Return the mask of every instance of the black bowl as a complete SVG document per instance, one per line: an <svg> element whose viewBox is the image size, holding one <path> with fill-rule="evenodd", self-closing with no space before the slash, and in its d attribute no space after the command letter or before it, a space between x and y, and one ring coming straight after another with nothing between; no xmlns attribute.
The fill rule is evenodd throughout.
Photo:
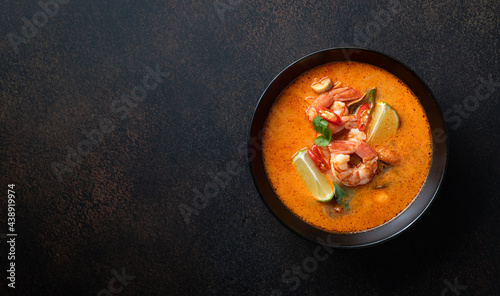
<svg viewBox="0 0 500 296"><path fill-rule="evenodd" d="M255 109L250 132L250 139L248 143L250 167L254 182L264 202L277 219L295 233L307 239L320 244L341 248L365 247L381 243L394 237L409 228L428 208L437 194L444 176L447 159L447 141L445 129L440 110L431 92L424 82L411 70L400 62L384 54L370 50L358 48L334 48L316 52L300 59L286 68L271 82L262 95ZM352 61L370 64L386 70L396 76L408 86L418 98L426 113L432 133L432 160L427 176L420 191L411 204L393 219L377 227L361 232L345 233L329 232L315 227L303 221L289 210L281 201L274 191L267 177L263 162L262 151L262 134L267 116L273 104L283 90L301 74L317 66L338 61Z"/></svg>

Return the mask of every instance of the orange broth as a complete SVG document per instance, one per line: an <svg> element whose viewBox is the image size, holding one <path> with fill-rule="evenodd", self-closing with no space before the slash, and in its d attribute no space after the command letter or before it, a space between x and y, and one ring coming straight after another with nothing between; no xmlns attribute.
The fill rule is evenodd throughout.
<svg viewBox="0 0 500 296"><path fill-rule="evenodd" d="M358 232L381 225L395 217L411 203L419 191L426 177L430 165L432 148L430 129L424 110L416 97L406 85L392 74L380 68L367 64L355 62L335 62L314 68L301 75L282 92L270 111L265 126L263 137L263 155L265 168L269 179L276 193L284 204L296 215L306 222L316 227L332 232ZM362 92L366 92L373 87L377 88L377 101L383 101L389 104L398 112L400 119L400 126L396 135L385 143L392 146L402 158L400 164L391 168L384 174L378 173L369 184L349 188L343 187L351 198L348 211L338 214L331 214L332 202L323 203L316 200L304 185L292 163L291 158L300 148L312 146L316 133L304 112L309 105L304 98L317 95L311 88L312 82L326 76L334 82L341 81L346 86L350 86ZM387 186L381 189L376 186Z"/></svg>

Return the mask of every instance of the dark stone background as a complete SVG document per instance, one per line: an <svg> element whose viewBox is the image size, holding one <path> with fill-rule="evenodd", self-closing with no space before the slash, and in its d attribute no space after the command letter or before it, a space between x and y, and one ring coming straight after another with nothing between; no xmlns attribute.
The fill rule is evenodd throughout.
<svg viewBox="0 0 500 296"><path fill-rule="evenodd" d="M280 295L435 295L500 295L499 268L499 150L498 116L500 85L493 85L488 97L473 105L465 98L475 95L481 77L500 83L500 62L498 58L500 23L500 2L491 0L471 1L277 1L153 1L107 0L71 1L61 5L45 25L37 1L3 1L0 5L0 216L1 233L7 233L7 184L16 183L16 290L6 288L8 246L5 237L0 237L0 294L35 295L112 295L105 290L110 282L116 295ZM291 271L314 253L316 245L295 235L280 224L266 208L255 189L245 157L238 148L246 145L253 110L266 85L286 66L305 55L321 49L345 45L365 47L386 53L410 66L429 85L446 117L449 131L449 166L442 190L431 208L411 229L394 240L372 248L356 250L336 250L312 272L293 278ZM94 138L102 138L59 182L51 165L56 162L67 164L68 149L74 149L87 138L83 133L97 130L106 122L115 128ZM147 67L158 67L168 76L137 105L113 103L142 83ZM228 164L234 172L229 181L210 191L214 195L185 221L179 207L197 208L192 198L212 183L214 174L228 171ZM39 31L19 45L17 54L8 37L10 33L22 35L23 17L29 20L38 15ZM113 282L113 270L136 278L126 280L124 290L120 281ZM469 111L458 116L453 107L469 102ZM117 114L111 106L123 108ZM458 283L460 290L449 288Z"/></svg>

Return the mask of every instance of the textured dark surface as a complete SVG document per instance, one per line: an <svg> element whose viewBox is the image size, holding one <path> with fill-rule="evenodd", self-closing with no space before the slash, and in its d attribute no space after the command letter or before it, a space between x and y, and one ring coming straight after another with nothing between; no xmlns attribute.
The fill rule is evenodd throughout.
<svg viewBox="0 0 500 296"><path fill-rule="evenodd" d="M14 49L8 37L10 33L22 36L23 17L31 21L40 9L36 1L6 1L0 4L0 194L0 233L7 233L7 184L16 183L16 290L7 287L7 238L0 236L0 294L37 295L169 295L338 295L499 295L499 227L500 197L497 179L500 175L498 119L500 92L500 62L498 55L500 24L498 1L335 1L261 2L215 0L202 2L178 1L72 1L59 5L38 32ZM242 148L246 145L253 109L264 88L282 69L300 57L321 49L344 45L361 46L385 52L413 68L432 89L447 121L449 132L449 167L441 192L428 212L408 232L383 245L361 250L335 250L328 258L298 275L292 271L313 256L316 246L288 231L270 214L255 190ZM86 134L108 122L114 129L95 137L92 149L58 180L52 164L68 164L68 150L82 148ZM166 72L142 102L120 103L121 97L142 84L148 67ZM112 270L131 276L122 290ZM187 221L180 212L188 207L195 210ZM196 192L205 192L212 196L204 203ZM485 98L475 105L470 97L479 94ZM481 87L481 79L494 81L489 88ZM462 115L453 110L469 103Z"/></svg>

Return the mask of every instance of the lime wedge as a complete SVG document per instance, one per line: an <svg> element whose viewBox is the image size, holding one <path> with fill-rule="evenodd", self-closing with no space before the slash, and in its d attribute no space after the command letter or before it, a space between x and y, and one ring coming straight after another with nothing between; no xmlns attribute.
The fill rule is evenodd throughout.
<svg viewBox="0 0 500 296"><path fill-rule="evenodd" d="M306 186L312 194L318 201L325 202L330 201L334 196L334 192L332 186L329 181L327 177L318 169L311 158L307 152L307 149L303 149L298 151L292 160L294 167Z"/></svg>
<svg viewBox="0 0 500 296"><path fill-rule="evenodd" d="M384 141L395 135L399 127L400 123L399 115L397 113L395 109L385 102L378 101L375 106L371 113L372 118L368 126L367 133L367 144L374 146L380 144Z"/></svg>

